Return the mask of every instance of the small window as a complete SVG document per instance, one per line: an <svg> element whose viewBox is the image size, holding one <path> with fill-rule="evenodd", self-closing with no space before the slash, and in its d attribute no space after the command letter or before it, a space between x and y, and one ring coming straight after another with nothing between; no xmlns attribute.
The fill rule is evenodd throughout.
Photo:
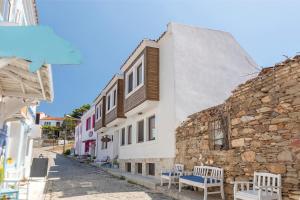
<svg viewBox="0 0 300 200"><path fill-rule="evenodd" d="M144 142L144 120L140 121L138 123L138 138L137 139L138 143L143 142Z"/></svg>
<svg viewBox="0 0 300 200"><path fill-rule="evenodd" d="M86 119L86 130L90 130L92 126L92 122L91 117L90 117Z"/></svg>
<svg viewBox="0 0 300 200"><path fill-rule="evenodd" d="M102 102L99 106L99 118L103 117L102 116Z"/></svg>
<svg viewBox="0 0 300 200"><path fill-rule="evenodd" d="M121 133L121 146L125 145L125 128L122 128Z"/></svg>
<svg viewBox="0 0 300 200"><path fill-rule="evenodd" d="M137 174L142 174L142 163L136 163L136 168L137 172L136 170Z"/></svg>
<svg viewBox="0 0 300 200"><path fill-rule="evenodd" d="M99 117L99 109L97 105L96 110L96 118L98 121Z"/></svg>
<svg viewBox="0 0 300 200"><path fill-rule="evenodd" d="M56 126L59 127L60 127L61 123L60 122L56 122Z"/></svg>
<svg viewBox="0 0 300 200"><path fill-rule="evenodd" d="M227 137L228 131L227 120L225 119L215 119L217 120L210 121L209 124L209 130L210 146L212 150L224 150L228 149L229 146Z"/></svg>
<svg viewBox="0 0 300 200"><path fill-rule="evenodd" d="M147 164L148 168L147 166L148 170L148 175L155 176L155 164L153 163L149 163Z"/></svg>
<svg viewBox="0 0 300 200"><path fill-rule="evenodd" d="M137 74L136 81L136 85L139 86L142 82L143 77L142 64L140 64L137 68Z"/></svg>
<svg viewBox="0 0 300 200"><path fill-rule="evenodd" d="M117 105L116 104L116 100L117 96L116 93L117 95L117 90L115 89L113 93L113 106Z"/></svg>
<svg viewBox="0 0 300 200"><path fill-rule="evenodd" d="M110 111L111 106L110 102L111 100L111 96L109 94L107 102L107 111Z"/></svg>
<svg viewBox="0 0 300 200"><path fill-rule="evenodd" d="M155 116L151 116L153 117L148 118L148 140L155 140L155 130L156 132L155 127Z"/></svg>
<svg viewBox="0 0 300 200"><path fill-rule="evenodd" d="M125 163L126 172L131 172L131 163L127 162L129 163Z"/></svg>
<svg viewBox="0 0 300 200"><path fill-rule="evenodd" d="M51 122L44 122L45 127L46 126L50 126L51 124Z"/></svg>
<svg viewBox="0 0 300 200"><path fill-rule="evenodd" d="M92 128L96 127L95 126L95 114L93 114L92 119Z"/></svg>
<svg viewBox="0 0 300 200"><path fill-rule="evenodd" d="M127 87L128 85L127 92L128 93L130 93L133 89L133 72L131 72L128 76L128 82Z"/></svg>
<svg viewBox="0 0 300 200"><path fill-rule="evenodd" d="M132 125L131 125L127 127L127 142L128 146L130 144L132 144Z"/></svg>

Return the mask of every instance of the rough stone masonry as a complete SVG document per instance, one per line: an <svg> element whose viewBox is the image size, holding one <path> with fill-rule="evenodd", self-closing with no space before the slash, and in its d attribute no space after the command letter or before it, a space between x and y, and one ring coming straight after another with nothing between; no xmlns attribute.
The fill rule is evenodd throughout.
<svg viewBox="0 0 300 200"><path fill-rule="evenodd" d="M282 185L283 199L300 200L300 56L296 56L272 67L265 68L260 72L258 76L237 87L232 94L223 104L191 115L176 131L176 163L184 163L186 170L192 170L194 165L210 165L224 168L225 182L225 192L228 199L232 199L233 190L230 182L237 180L252 180L254 171L265 171L282 175ZM227 128L228 130L227 134L228 147L224 150L214 150L211 146L210 132L209 125L212 120L220 116L227 120L228 124Z"/></svg>

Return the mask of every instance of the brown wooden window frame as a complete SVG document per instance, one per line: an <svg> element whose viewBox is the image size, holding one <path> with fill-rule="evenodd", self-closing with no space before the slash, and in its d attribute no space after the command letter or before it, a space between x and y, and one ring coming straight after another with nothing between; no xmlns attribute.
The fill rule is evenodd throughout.
<svg viewBox="0 0 300 200"><path fill-rule="evenodd" d="M228 118L225 116L220 116L215 118L214 118L209 121L209 145L211 150L228 150L229 148L229 143L228 136L229 132L228 123ZM223 137L217 138L216 140L216 134L219 134L222 133ZM219 146L216 142L218 141L222 141L222 144L220 145Z"/></svg>

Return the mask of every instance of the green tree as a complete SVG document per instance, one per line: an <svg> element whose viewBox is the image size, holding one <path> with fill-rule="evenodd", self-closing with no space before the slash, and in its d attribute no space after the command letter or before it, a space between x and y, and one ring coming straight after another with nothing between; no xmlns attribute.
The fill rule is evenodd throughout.
<svg viewBox="0 0 300 200"><path fill-rule="evenodd" d="M83 114L85 112L90 109L90 104L85 104L80 107L75 109L74 109L70 115L72 117L76 118L80 118Z"/></svg>

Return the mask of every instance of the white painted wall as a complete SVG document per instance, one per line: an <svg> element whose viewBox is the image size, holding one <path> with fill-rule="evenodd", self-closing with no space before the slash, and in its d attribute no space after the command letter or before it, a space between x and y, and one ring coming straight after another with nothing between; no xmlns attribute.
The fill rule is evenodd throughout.
<svg viewBox="0 0 300 200"><path fill-rule="evenodd" d="M24 131L20 122L18 121L14 122L11 122L7 123L8 129L7 148L7 158L10 157L12 158L15 164L16 165L17 165L19 158L19 152L21 144L21 139L22 139L21 135L24 135Z"/></svg>
<svg viewBox="0 0 300 200"><path fill-rule="evenodd" d="M96 157L97 155L97 160L101 160L103 158L108 156L112 159L113 159L117 156L119 156L119 143L120 145L119 138L119 128L117 127L111 127L106 130L105 133L98 133L97 144L97 150ZM108 136L109 138L113 138L113 141L108 142L107 145L107 149L102 149L102 142L101 140L102 136Z"/></svg>
<svg viewBox="0 0 300 200"><path fill-rule="evenodd" d="M81 153L80 149L81 151L81 145L82 141L81 136L81 129L80 131L81 127L81 123L79 123L75 128L75 142L74 144L75 154L79 155Z"/></svg>
<svg viewBox="0 0 300 200"><path fill-rule="evenodd" d="M91 118L91 122L93 119L92 120L94 113L95 115L95 108L94 106L90 106L92 107L86 112L85 112L81 118L82 130L82 141L94 139L92 140L96 140L97 136L95 132L94 134L94 127L93 129L91 125L91 128L88 130L86 130L86 121L90 116ZM93 133L91 137L89 135L90 131L91 132Z"/></svg>
<svg viewBox="0 0 300 200"><path fill-rule="evenodd" d="M92 122L91 123L91 128L88 130L86 130L86 121L90 116L93 121L93 116L95 113L95 108L94 106L90 106L92 107L87 111L85 112L81 118L81 123L76 126L75 131L75 153L79 155L85 155L85 146L84 141L89 140L95 140L96 142L97 136L98 135L94 132L94 128L92 126ZM96 152L97 150L97 146L95 150Z"/></svg>
<svg viewBox="0 0 300 200"><path fill-rule="evenodd" d="M30 173L31 162L32 158L33 141L34 140L29 137L28 126L31 125L24 122L18 121L13 121L8 123L7 157L8 159L8 157L12 158L14 163L12 167L12 165L8 166L6 171L9 178L18 178L22 179L24 177L28 177Z"/></svg>
<svg viewBox="0 0 300 200"><path fill-rule="evenodd" d="M174 40L174 64L175 96L176 122L178 123L186 119L188 115L221 103L230 96L232 90L240 84L249 79L248 74L252 74L256 69L257 65L252 59L240 46L230 33L221 31L199 28L173 23L168 25L168 31L170 31Z"/></svg>

